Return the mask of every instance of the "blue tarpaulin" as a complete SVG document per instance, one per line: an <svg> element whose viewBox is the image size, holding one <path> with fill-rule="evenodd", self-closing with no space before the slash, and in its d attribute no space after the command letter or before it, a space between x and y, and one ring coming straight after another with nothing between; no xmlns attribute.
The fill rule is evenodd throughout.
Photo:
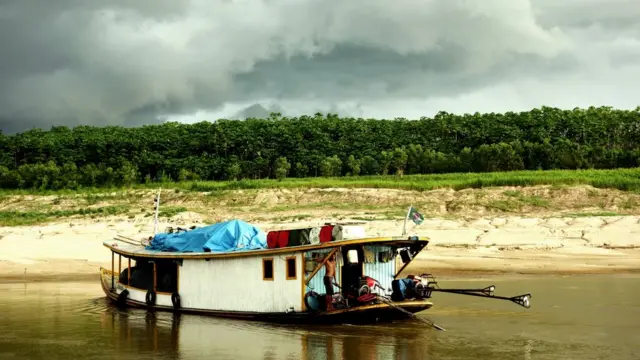
<svg viewBox="0 0 640 360"><path fill-rule="evenodd" d="M241 220L231 220L180 233L163 233L157 234L146 248L148 250L168 252L226 252L244 250L262 249L267 247L266 240L266 234L260 229Z"/></svg>

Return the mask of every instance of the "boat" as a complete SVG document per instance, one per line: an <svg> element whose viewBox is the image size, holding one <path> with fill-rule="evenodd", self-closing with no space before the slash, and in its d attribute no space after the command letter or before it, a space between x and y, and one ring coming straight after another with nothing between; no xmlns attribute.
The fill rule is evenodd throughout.
<svg viewBox="0 0 640 360"><path fill-rule="evenodd" d="M509 297L494 296L495 285L479 289L442 289L431 274L399 276L430 242L429 238L414 236L369 237L358 223L326 223L316 226L292 226L265 232L241 220L232 220L198 228L171 230L150 237L147 242L120 235L102 243L111 253L111 269L101 267L101 285L107 297L118 306L256 320L289 323L377 323L412 318L425 322L440 330L444 329L416 313L433 308L432 294L437 291L509 300L528 309L531 294ZM330 284L324 284L327 260L335 258L335 280ZM328 289L334 294L326 295Z"/></svg>

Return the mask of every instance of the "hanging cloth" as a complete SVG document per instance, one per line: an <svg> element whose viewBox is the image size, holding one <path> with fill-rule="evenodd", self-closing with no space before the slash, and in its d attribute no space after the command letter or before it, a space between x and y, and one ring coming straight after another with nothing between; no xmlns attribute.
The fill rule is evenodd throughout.
<svg viewBox="0 0 640 360"><path fill-rule="evenodd" d="M290 231L288 246L299 246L300 244L300 230L296 229Z"/></svg>
<svg viewBox="0 0 640 360"><path fill-rule="evenodd" d="M374 263L375 261L375 252L369 248L365 246L364 248L363 246L364 258L364 262L367 263Z"/></svg>
<svg viewBox="0 0 640 360"><path fill-rule="evenodd" d="M270 248L276 248L277 246L278 231L269 231L267 235L267 247Z"/></svg>
<svg viewBox="0 0 640 360"><path fill-rule="evenodd" d="M287 247L288 245L290 232L285 230L283 231L279 231L277 241L277 247L282 248Z"/></svg>
<svg viewBox="0 0 640 360"><path fill-rule="evenodd" d="M333 239L332 233L333 227L332 225L326 225L321 228L319 236L321 244L322 243L332 241Z"/></svg>
<svg viewBox="0 0 640 360"><path fill-rule="evenodd" d="M305 245L310 244L310 230L312 229L301 229L300 232L300 245Z"/></svg>
<svg viewBox="0 0 640 360"><path fill-rule="evenodd" d="M312 244L319 244L320 242L320 238L319 236L320 232L320 228L318 227L313 227L315 228L311 228L309 232L309 243Z"/></svg>

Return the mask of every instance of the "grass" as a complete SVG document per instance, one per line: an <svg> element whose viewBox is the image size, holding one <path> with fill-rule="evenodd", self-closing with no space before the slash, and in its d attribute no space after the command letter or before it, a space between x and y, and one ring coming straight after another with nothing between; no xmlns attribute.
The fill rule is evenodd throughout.
<svg viewBox="0 0 640 360"><path fill-rule="evenodd" d="M0 226L19 226L39 224L40 223L57 218L61 218L79 215L82 216L92 216L90 217L117 215L129 212L129 206L107 206L97 208L69 210L39 211L0 211Z"/></svg>
<svg viewBox="0 0 640 360"><path fill-rule="evenodd" d="M543 208L547 208L551 206L550 201L539 196L526 196L521 191L507 190L502 193L508 198L505 199L489 201L485 206L488 208L505 212L519 211L525 206Z"/></svg>
<svg viewBox="0 0 640 360"><path fill-rule="evenodd" d="M187 211L187 208L183 207L164 207L164 209L161 205L160 209L161 209L158 213L158 217L172 217L178 214L179 213Z"/></svg>
<svg viewBox="0 0 640 360"><path fill-rule="evenodd" d="M266 216L265 221L274 218L296 221L307 219L319 215L328 216L330 211L335 210L334 217L355 216L359 221L402 219L409 204L417 206L425 216L465 216L475 213L519 213L526 212L545 213L569 210L577 213L582 209L599 209L604 213L611 211L621 214L638 212L640 207L640 168L607 170L569 170L442 174L395 176L373 176L271 180L209 181L142 184L126 188L91 188L75 190L42 191L38 190L0 190L0 226L30 225L78 215L95 217L110 215L128 215L130 219L138 215L153 216L153 195L148 191L162 187L160 217L168 218L185 211L196 212L207 218L225 217L229 214L245 216ZM449 188L457 190L477 189L473 192L437 193L426 196L407 193L386 195L385 201L366 195L350 196L349 191L325 191L315 197L313 192L300 197L293 192L282 192L273 203L258 192L262 189L309 189L313 188L373 188L423 191ZM627 193L589 189L586 193L574 192L572 186L589 185L597 188L621 190ZM524 188L539 185L546 185L551 187L540 191Z"/></svg>
<svg viewBox="0 0 640 360"><path fill-rule="evenodd" d="M640 191L640 167L631 169L597 170L562 170L477 173L462 173L396 176L395 175L324 178L290 178L279 181L270 179L213 182L215 181L180 183L175 185L193 191L216 191L246 189L282 188L388 188L423 191L444 188L451 188L455 190L475 188L510 186L561 185L590 185L597 188L613 188L625 191Z"/></svg>
<svg viewBox="0 0 640 360"><path fill-rule="evenodd" d="M597 188L613 188L618 190L640 192L640 168L625 168L627 169L587 170L552 170L474 173L459 173L398 176L394 175L376 176L297 178L289 178L281 180L269 179L229 181L199 181L140 184L129 187L131 189L155 189L161 187L165 189L174 189L176 193L183 191L212 192L211 196L219 196L230 190L253 189L298 188L385 188L423 191L444 188L451 188L455 190L483 188L487 187L552 185L556 186L571 185L590 185ZM75 190L1 190L0 195L39 194L72 194L85 193L88 203L100 201L102 196L89 196L93 194L102 194L106 192L113 192L113 197L122 196L116 194L124 188L86 188Z"/></svg>

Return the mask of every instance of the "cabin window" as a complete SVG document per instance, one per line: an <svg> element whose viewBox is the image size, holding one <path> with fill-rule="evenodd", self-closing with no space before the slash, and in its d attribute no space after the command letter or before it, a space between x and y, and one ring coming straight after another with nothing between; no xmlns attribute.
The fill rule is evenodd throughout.
<svg viewBox="0 0 640 360"><path fill-rule="evenodd" d="M356 249L352 249L347 252L347 258L349 263L351 264L355 264L359 262L358 259L358 253Z"/></svg>
<svg viewBox="0 0 640 360"><path fill-rule="evenodd" d="M297 278L296 257L294 256L292 257L287 257L286 260L286 279L288 280L292 280Z"/></svg>
<svg viewBox="0 0 640 360"><path fill-rule="evenodd" d="M267 258L263 259L263 280L274 280L273 269L273 258Z"/></svg>

